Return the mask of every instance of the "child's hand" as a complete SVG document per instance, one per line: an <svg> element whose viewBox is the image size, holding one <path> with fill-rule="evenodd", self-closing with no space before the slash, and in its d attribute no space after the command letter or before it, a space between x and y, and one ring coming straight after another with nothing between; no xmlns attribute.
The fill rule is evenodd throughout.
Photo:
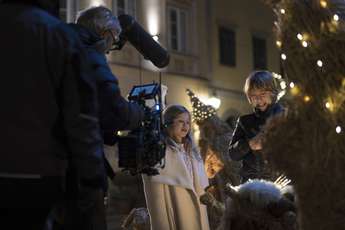
<svg viewBox="0 0 345 230"><path fill-rule="evenodd" d="M252 150L256 151L258 150L262 150L262 140L261 135L258 135L253 138L248 141L250 142L248 142L251 149Z"/></svg>

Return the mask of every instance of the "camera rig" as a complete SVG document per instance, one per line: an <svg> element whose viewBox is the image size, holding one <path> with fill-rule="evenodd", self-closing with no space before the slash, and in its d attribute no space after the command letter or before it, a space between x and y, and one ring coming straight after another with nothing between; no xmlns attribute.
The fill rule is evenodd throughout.
<svg viewBox="0 0 345 230"><path fill-rule="evenodd" d="M145 112L145 118L142 122L139 128L130 132L126 135L121 135L118 137L119 159L119 167L129 171L133 175L141 173L149 175L154 175L159 174L158 168L164 168L165 164L165 150L166 146L162 132L163 125L162 118L162 104L161 85L157 83L134 86L131 91L128 97L129 101L134 101L144 108ZM154 101L153 106L147 106L147 101Z"/></svg>

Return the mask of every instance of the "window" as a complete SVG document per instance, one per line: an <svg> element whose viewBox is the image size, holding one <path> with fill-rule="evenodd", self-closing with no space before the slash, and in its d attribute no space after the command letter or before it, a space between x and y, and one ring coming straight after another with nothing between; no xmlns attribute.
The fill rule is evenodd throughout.
<svg viewBox="0 0 345 230"><path fill-rule="evenodd" d="M112 7L113 13L117 16L121 15L122 14L127 14L133 16L135 19L136 15L136 0L113 0L112 3Z"/></svg>
<svg viewBox="0 0 345 230"><path fill-rule="evenodd" d="M59 0L59 18L63 21L68 23L73 22L75 22L77 14L77 12L79 8L79 0Z"/></svg>
<svg viewBox="0 0 345 230"><path fill-rule="evenodd" d="M170 49L181 52L186 52L187 43L186 39L187 21L187 12L184 10L174 7L169 7L168 10L168 21L169 41L169 45Z"/></svg>
<svg viewBox="0 0 345 230"><path fill-rule="evenodd" d="M235 31L220 26L219 31L219 40L220 48L219 46L220 52L220 63L229 66L233 67L236 66L236 46Z"/></svg>
<svg viewBox="0 0 345 230"><path fill-rule="evenodd" d="M67 0L59 0L59 17L62 21L67 22Z"/></svg>
<svg viewBox="0 0 345 230"><path fill-rule="evenodd" d="M266 41L265 39L254 36L252 37L253 55L253 63L254 69L267 69L267 56L266 45Z"/></svg>

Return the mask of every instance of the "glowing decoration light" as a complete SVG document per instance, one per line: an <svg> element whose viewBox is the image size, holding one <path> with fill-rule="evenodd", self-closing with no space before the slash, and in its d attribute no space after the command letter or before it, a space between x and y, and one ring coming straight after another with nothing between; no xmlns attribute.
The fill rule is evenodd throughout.
<svg viewBox="0 0 345 230"><path fill-rule="evenodd" d="M278 40L276 42L277 47L281 48L280 47L282 46L282 42Z"/></svg>
<svg viewBox="0 0 345 230"><path fill-rule="evenodd" d="M282 53L281 55L281 59L284 60L288 59L287 58L286 54Z"/></svg>
<svg viewBox="0 0 345 230"><path fill-rule="evenodd" d="M330 100L329 98L328 100L325 104L325 107L331 112L335 112L337 108L337 106L335 102Z"/></svg>
<svg viewBox="0 0 345 230"><path fill-rule="evenodd" d="M320 3L321 7L326 8L328 5L327 1L325 0L320 0Z"/></svg>
<svg viewBox="0 0 345 230"><path fill-rule="evenodd" d="M335 21L339 21L339 16L336 14L333 15L333 20Z"/></svg>
<svg viewBox="0 0 345 230"><path fill-rule="evenodd" d="M283 89L282 91L278 93L277 98L277 100L281 100L279 99L282 98L286 93L285 89L284 91Z"/></svg>
<svg viewBox="0 0 345 230"><path fill-rule="evenodd" d="M295 86L294 82L292 82L289 84L290 88L294 88Z"/></svg>
<svg viewBox="0 0 345 230"><path fill-rule="evenodd" d="M318 67L322 68L321 67L323 66L323 62L320 60L318 60L317 63Z"/></svg>
<svg viewBox="0 0 345 230"><path fill-rule="evenodd" d="M130 131L117 131L117 135L120 136L127 136L129 132Z"/></svg>
<svg viewBox="0 0 345 230"><path fill-rule="evenodd" d="M310 96L306 95L307 96L304 96L303 100L305 101L303 102L307 102L306 103L310 101L311 100Z"/></svg>
<svg viewBox="0 0 345 230"><path fill-rule="evenodd" d="M276 79L277 79L278 82L280 86L280 89L277 96L277 100L280 100L286 93L286 82L283 80L281 75L274 72L272 72L272 76Z"/></svg>
<svg viewBox="0 0 345 230"><path fill-rule="evenodd" d="M281 14L285 14L286 13L285 9L282 9L280 10Z"/></svg>
<svg viewBox="0 0 345 230"><path fill-rule="evenodd" d="M299 94L300 94L300 89L296 86L294 86L294 87L290 89L290 91L291 95L295 96Z"/></svg>
<svg viewBox="0 0 345 230"><path fill-rule="evenodd" d="M273 77L279 80L282 79L282 76L279 74L272 72ZM344 81L345 83L345 78Z"/></svg>
<svg viewBox="0 0 345 230"><path fill-rule="evenodd" d="M299 40L303 40L303 35L299 33L298 32L297 37Z"/></svg>
<svg viewBox="0 0 345 230"><path fill-rule="evenodd" d="M330 110L331 110L332 106L332 103L328 101L327 101L325 105L326 108Z"/></svg>
<svg viewBox="0 0 345 230"><path fill-rule="evenodd" d="M342 128L339 126L337 126L336 129L336 133L338 133L338 134L342 132Z"/></svg>
<svg viewBox="0 0 345 230"><path fill-rule="evenodd" d="M308 47L308 42L304 41L302 43L303 48L304 47Z"/></svg>

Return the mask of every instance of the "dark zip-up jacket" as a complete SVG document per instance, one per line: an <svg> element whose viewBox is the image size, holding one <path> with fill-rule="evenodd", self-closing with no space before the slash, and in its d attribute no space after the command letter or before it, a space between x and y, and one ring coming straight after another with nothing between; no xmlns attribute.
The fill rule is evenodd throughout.
<svg viewBox="0 0 345 230"><path fill-rule="evenodd" d="M138 127L140 123L144 118L144 111L138 104L129 102L122 97L117 77L112 72L108 64L104 53L105 47L104 41L96 34L81 25L75 24L70 24L71 27L78 33L81 40L88 53L88 57L91 68L91 72L87 76L90 81L94 82L98 92L99 116L101 128L104 138L105 144L112 144L114 140L112 138L117 130L132 130Z"/></svg>
<svg viewBox="0 0 345 230"><path fill-rule="evenodd" d="M284 111L283 107L279 104L275 103L268 108L265 112L257 111L253 113L241 116L239 118L237 122L229 148L229 153L232 160L238 161L242 161L242 167L240 172L242 179L242 183L249 179L260 178L264 179L270 175L265 175L265 164L262 158L260 151L254 152L251 150L248 142L259 133L262 127L266 122L268 118L272 116L280 113Z"/></svg>

